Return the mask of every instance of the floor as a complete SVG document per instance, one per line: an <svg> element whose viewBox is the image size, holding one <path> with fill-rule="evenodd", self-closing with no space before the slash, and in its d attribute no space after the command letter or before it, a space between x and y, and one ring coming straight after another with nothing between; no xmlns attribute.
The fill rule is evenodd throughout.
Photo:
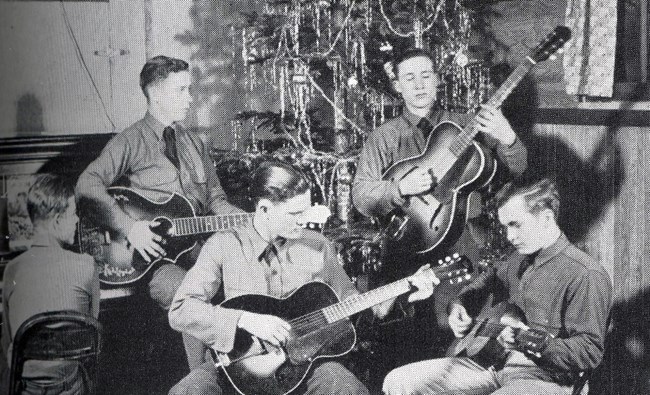
<svg viewBox="0 0 650 395"><path fill-rule="evenodd" d="M171 330L167 321L167 315L144 294L138 294L128 297L102 301L100 312L100 321L103 327L103 337L98 376L98 393L109 395L117 394L122 395L166 394L172 386L189 372L180 333Z"/></svg>

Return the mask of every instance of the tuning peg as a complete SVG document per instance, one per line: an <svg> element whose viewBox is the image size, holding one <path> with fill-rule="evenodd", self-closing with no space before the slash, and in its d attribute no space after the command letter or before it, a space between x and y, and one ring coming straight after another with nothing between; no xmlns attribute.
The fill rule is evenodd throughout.
<svg viewBox="0 0 650 395"><path fill-rule="evenodd" d="M460 259L458 258L460 257L459 253L454 253L452 256L454 260Z"/></svg>
<svg viewBox="0 0 650 395"><path fill-rule="evenodd" d="M445 258L445 262L450 262L451 261L451 257L447 256Z"/></svg>
<svg viewBox="0 0 650 395"><path fill-rule="evenodd" d="M441 259L438 260L438 265L442 265L443 264L443 260Z"/></svg>
<svg viewBox="0 0 650 395"><path fill-rule="evenodd" d="M564 47L560 47L557 51L559 54L563 54L564 52Z"/></svg>
<svg viewBox="0 0 650 395"><path fill-rule="evenodd" d="M549 59L554 61L555 60L557 59L557 55L555 54L553 54L549 56Z"/></svg>

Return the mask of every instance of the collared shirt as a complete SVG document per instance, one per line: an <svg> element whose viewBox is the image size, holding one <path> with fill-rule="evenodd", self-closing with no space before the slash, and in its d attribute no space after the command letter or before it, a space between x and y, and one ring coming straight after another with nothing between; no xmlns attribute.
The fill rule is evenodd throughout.
<svg viewBox="0 0 650 395"><path fill-rule="evenodd" d="M62 310L72 310L98 317L100 293L98 274L94 260L90 256L77 254L66 250L42 238L36 238L31 248L8 263L4 273L2 296L3 309L2 346L7 358L11 361L11 344L15 335L21 324L37 313ZM40 361L32 361L25 364L23 377L56 380L67 376L72 368L76 369L76 365L58 362Z"/></svg>
<svg viewBox="0 0 650 395"><path fill-rule="evenodd" d="M420 117L411 113L405 109L402 115L390 120L371 133L365 143L359 159L357 171L353 183L352 194L355 207L366 216L383 216L398 206L405 204L405 200L399 195L397 182L381 180L383 173L394 163L403 159L420 155L425 147L426 141L421 130L417 127ZM518 138L511 146L505 146L489 135L482 135L482 141L489 149L496 149L497 155L514 175L520 175L527 168L527 150ZM433 111L428 118L433 125L446 121L454 122L463 127L470 119L470 115L439 111Z"/></svg>
<svg viewBox="0 0 650 395"><path fill-rule="evenodd" d="M257 232L251 223L243 227L213 234L205 244L195 264L188 272L175 296L169 311L170 324L175 329L194 336L217 351L227 352L232 351L237 324L243 311L221 307L210 302L220 290L226 299L245 294L260 294L280 298L287 296L299 287L310 281L321 281L330 285L341 300L358 292L339 263L332 243L319 233L305 229L301 238L275 244L277 253L268 255L268 264L262 255L268 244Z"/></svg>
<svg viewBox="0 0 650 395"><path fill-rule="evenodd" d="M76 190L78 196L89 198L100 205L109 214L108 225L126 235L135 221L126 215L106 192L106 188L125 177L131 188L153 201L163 201L175 192L188 198L199 216L211 212L218 214L228 214L239 210L228 203L207 150L197 134L185 131L179 125L175 125L178 157L180 162L180 170L164 155L165 143L162 137L165 126L148 112L144 117L111 139L98 158L91 163L79 177Z"/></svg>
<svg viewBox="0 0 650 395"><path fill-rule="evenodd" d="M514 254L505 262L485 272L460 292L457 302L467 306L474 304L489 291L502 295L523 310L528 326L545 330L557 337L550 340L547 347L542 351L539 365L560 372L577 372L595 368L602 361L608 317L611 305L612 284L609 276L602 266L570 243L563 233L554 244L538 253L532 264L523 271L521 265L526 265L526 260L521 254Z"/></svg>

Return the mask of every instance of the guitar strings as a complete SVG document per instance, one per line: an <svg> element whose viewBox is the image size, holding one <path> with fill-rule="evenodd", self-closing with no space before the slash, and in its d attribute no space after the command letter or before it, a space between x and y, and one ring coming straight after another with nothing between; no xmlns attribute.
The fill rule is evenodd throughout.
<svg viewBox="0 0 650 395"><path fill-rule="evenodd" d="M322 325L327 323L327 319L325 309L329 309L336 313L343 313L343 316L339 320L347 316L345 312L339 311L345 309L346 305L350 305L358 301L353 297L339 302L332 305L301 316L289 321L289 324L296 330L303 330L307 328L317 328ZM357 297L362 296L369 299L370 297L388 289L397 287L408 280L404 279L399 281L386 285L365 293L366 294L354 295ZM313 321L314 317L318 319L318 321Z"/></svg>
<svg viewBox="0 0 650 395"><path fill-rule="evenodd" d="M309 332L322 326L327 323L326 309L332 310L335 315L343 314L338 319L332 322L336 322L350 315L343 311L351 305L360 302L358 298L369 298L392 288L399 288L409 281L406 279L402 279L367 292L363 294L359 294L352 297L329 306L309 313L289 321L288 322L295 332L305 331ZM452 265L447 265L443 268L448 272L452 266L457 265L457 262ZM435 274L436 268L430 268ZM376 303L371 304L375 305Z"/></svg>

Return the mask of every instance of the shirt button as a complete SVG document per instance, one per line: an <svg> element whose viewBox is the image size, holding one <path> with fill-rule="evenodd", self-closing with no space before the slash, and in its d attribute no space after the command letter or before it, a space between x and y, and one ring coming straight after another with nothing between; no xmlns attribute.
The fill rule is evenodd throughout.
<svg viewBox="0 0 650 395"><path fill-rule="evenodd" d="M272 275L277 275L278 274L277 270L273 269L271 272Z"/></svg>

